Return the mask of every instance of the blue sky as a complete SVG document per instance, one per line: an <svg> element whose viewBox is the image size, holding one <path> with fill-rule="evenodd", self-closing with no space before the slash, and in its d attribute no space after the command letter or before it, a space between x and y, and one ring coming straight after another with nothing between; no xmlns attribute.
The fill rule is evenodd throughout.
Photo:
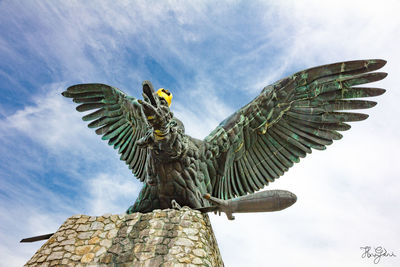
<svg viewBox="0 0 400 267"><path fill-rule="evenodd" d="M290 190L298 196L298 202L291 208L278 213L237 215L235 221L227 221L225 217L210 215L223 258L227 266L292 266L296 264L302 266L373 266L372 260L361 258L360 246L383 246L397 254L398 258L383 258L379 266L397 266L400 262L400 201L398 196L400 167L398 158L399 136L398 112L400 56L398 49L400 24L398 1L308 1L217 1L37 1L0 1L0 156L0 255L3 266L22 266L43 243L19 244L20 238L54 232L72 214L100 215L106 213L123 213L136 198L141 186L115 152L82 122L72 102L59 94L71 84L96 82L112 85L135 97L141 98L141 81L150 79L155 86L170 89L174 95L172 110L185 124L187 134L200 138L204 137L232 112L249 102L267 85L296 71L315 66L339 61L368 58L382 58L389 61L383 70L389 73L389 77L373 86L389 89L387 93L376 99L379 104L368 112L370 119L353 124L353 128L324 152L314 152L269 187Z"/></svg>

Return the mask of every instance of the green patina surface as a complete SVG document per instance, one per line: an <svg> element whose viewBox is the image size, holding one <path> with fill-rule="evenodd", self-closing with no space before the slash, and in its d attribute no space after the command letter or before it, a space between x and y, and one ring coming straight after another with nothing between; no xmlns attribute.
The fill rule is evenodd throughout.
<svg viewBox="0 0 400 267"><path fill-rule="evenodd" d="M365 109L373 107L376 103L372 101L354 99L381 95L386 91L378 88L359 87L355 86L380 80L387 75L382 72L374 72L385 64L385 60L360 60L337 63L313 68L292 75L264 88L260 95L225 120L202 141L186 135L183 124L172 113L166 100L155 92L150 82L143 82L143 101L128 96L119 89L103 84L83 84L70 87L62 94L79 104L77 111L94 111L82 118L86 121L91 121L89 127L96 128L96 133L116 149L133 173L144 185L135 204L128 209L128 213L137 212L146 212L161 208L170 208L172 199L182 206L186 205L193 208L207 207L212 204L202 196L207 193L216 198L229 199L255 192L282 175L314 149L323 150L334 141L343 137L339 132L351 128L346 122L365 120L368 115L351 112L341 112L345 110Z"/></svg>

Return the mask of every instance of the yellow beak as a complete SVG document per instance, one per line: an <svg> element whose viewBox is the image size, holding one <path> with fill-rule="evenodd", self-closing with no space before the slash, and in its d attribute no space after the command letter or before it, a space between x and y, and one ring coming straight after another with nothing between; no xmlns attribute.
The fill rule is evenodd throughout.
<svg viewBox="0 0 400 267"><path fill-rule="evenodd" d="M167 102L169 107L171 104L172 98L172 96L173 98L172 93L171 93L167 90L163 88L159 88L161 89L158 89L157 94L161 97L165 99Z"/></svg>

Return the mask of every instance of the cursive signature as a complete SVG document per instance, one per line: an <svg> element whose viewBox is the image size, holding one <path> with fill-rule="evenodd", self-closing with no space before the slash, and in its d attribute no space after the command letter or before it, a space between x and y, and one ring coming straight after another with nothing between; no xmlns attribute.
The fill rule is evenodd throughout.
<svg viewBox="0 0 400 267"><path fill-rule="evenodd" d="M360 247L360 248L363 252L361 256L363 258L373 258L373 263L376 264L380 262L382 256L383 257L396 257L396 256L393 251L389 253L384 247L380 246L376 247L374 247L373 251L371 246L367 246L363 247Z"/></svg>

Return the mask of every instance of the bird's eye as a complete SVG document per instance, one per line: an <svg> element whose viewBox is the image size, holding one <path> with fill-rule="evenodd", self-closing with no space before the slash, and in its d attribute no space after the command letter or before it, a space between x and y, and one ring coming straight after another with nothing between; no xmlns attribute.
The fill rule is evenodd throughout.
<svg viewBox="0 0 400 267"><path fill-rule="evenodd" d="M162 103L168 106L168 103L166 99L162 97L159 98Z"/></svg>

